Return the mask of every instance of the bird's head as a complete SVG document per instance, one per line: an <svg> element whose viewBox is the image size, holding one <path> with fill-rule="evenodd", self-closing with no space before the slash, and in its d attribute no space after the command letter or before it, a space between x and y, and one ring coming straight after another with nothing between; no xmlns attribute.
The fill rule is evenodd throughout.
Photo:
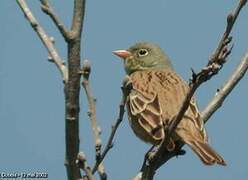
<svg viewBox="0 0 248 180"><path fill-rule="evenodd" d="M161 48L157 45L151 43L143 42L139 42L141 43L137 43L126 50L121 50L113 51L114 54L123 59L124 59L124 64L125 70L127 74L130 74L136 71L148 70L153 69L164 69L168 68L172 69L172 66L170 61L168 57Z"/></svg>

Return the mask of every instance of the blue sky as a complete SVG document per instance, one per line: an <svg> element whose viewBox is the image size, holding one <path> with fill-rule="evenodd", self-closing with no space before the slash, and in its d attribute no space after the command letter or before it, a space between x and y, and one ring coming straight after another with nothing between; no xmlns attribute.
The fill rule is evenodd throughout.
<svg viewBox="0 0 248 180"><path fill-rule="evenodd" d="M82 46L82 57L91 60L92 66L91 81L94 95L97 99L97 117L102 130L102 139L105 144L110 132L110 127L118 113L118 106L121 95L120 87L124 72L121 61L110 53L115 49L126 48L137 41L149 41L157 43L165 50L171 59L177 71L187 81L191 74L190 67L198 70L206 63L209 56L217 45L225 26L227 13L236 6L238 0L220 1L202 1L192 0L188 1L170 0L145 1L139 0L128 0L122 1L110 0L108 1L88 1L87 4ZM55 66L47 61L47 52L19 9L15 1L0 0L0 21L2 25L0 29L0 122L0 140L1 144L0 157L0 172L47 172L50 179L66 179L64 160L65 143L64 138L64 106L63 85L58 71ZM248 80L246 75L229 96L221 108L211 119L207 125L211 145L224 157L228 165L227 167L207 167L202 164L189 148L185 147L187 151L185 156L172 159L157 172L156 179L223 179L227 180L240 179L247 179L247 153L248 149L247 134L248 121L245 112L247 105ZM139 170L145 153L149 147L134 136L129 126L125 115L125 120L121 125L114 142L115 145L104 161L105 167L110 179L131 179ZM217 90L232 72L248 48L248 10L247 5L241 13L233 32L234 48L228 62L217 77L203 85L197 92L198 104L202 110ZM81 145L80 149L86 153L90 166L94 161L94 149L91 130L87 116L87 103L84 92L81 90L81 98L80 133ZM66 45L50 19L40 11L39 1L26 0L33 12L50 36L54 37L56 41L56 46L62 57L66 59ZM50 2L68 28L70 25L73 1L64 1L54 0Z"/></svg>

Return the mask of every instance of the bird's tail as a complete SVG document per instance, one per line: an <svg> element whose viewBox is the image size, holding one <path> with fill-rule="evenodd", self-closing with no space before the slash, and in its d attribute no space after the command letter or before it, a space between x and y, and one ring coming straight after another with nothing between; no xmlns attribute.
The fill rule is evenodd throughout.
<svg viewBox="0 0 248 180"><path fill-rule="evenodd" d="M214 165L216 163L220 165L221 165L225 166L226 164L223 158L217 153L213 150L207 142L202 141L202 142L198 140L189 140L189 139L185 141L185 139L184 138L185 143L189 145L192 149L198 156L202 161L204 164L209 165Z"/></svg>

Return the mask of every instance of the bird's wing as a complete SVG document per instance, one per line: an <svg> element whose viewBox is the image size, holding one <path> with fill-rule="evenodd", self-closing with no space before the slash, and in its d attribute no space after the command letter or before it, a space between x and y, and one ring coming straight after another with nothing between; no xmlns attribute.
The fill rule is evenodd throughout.
<svg viewBox="0 0 248 180"><path fill-rule="evenodd" d="M159 103L158 96L157 92L152 88L154 88L150 83L149 75L144 72L136 72L138 73L134 73L130 76L132 83L133 89L129 96L129 106L131 115L135 117L142 128L156 140L161 140L164 136L162 116L162 112L161 107Z"/></svg>

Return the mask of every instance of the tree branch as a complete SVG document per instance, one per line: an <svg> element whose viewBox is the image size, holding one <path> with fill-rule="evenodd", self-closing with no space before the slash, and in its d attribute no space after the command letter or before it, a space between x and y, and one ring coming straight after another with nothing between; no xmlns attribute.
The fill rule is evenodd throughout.
<svg viewBox="0 0 248 180"><path fill-rule="evenodd" d="M75 180L81 178L80 170L76 163L77 157L79 150L79 116L80 106L79 108L80 80L81 75L80 72L80 63L81 35L85 11L85 0L74 0L74 11L72 27L71 33L73 36L71 40L67 41L68 47L68 70L56 50L52 41L46 34L42 27L38 23L34 16L33 16L26 3L25 0L16 0L18 4L24 13L27 19L42 41L47 49L51 58L57 66L61 73L65 83L64 89L65 97L65 142L66 140L65 165L66 167L68 180ZM59 19L52 14L50 15L55 18L54 21L60 24ZM61 31L65 31L65 29L60 25ZM43 1L44 4L49 1ZM77 33L72 33L73 30Z"/></svg>
<svg viewBox="0 0 248 180"><path fill-rule="evenodd" d="M180 151L183 144L181 141L173 152L168 152L166 149L170 138L179 124L183 118L184 114L188 108L192 97L194 93L201 84L209 80L220 71L226 61L226 59L231 52L232 48L228 49L228 45L231 41L231 37L229 35L238 16L241 9L245 5L246 1L240 0L238 5L234 12L234 14L230 13L227 18L227 24L226 29L220 41L218 46L213 55L210 59L206 67L196 74L192 69L192 79L189 85L189 90L184 100L178 113L172 122L168 127L164 129L165 131L165 137L158 147L157 151L148 153L148 157L143 160L148 162L146 164L144 161L141 171L143 172L142 179L149 180L153 179L156 170L160 167L171 158L180 154L183 151Z"/></svg>
<svg viewBox="0 0 248 180"><path fill-rule="evenodd" d="M226 98L229 94L234 88L238 83L244 76L248 68L248 51L242 59L240 63L237 67L236 69L227 81L227 82L223 84L223 86L219 89L218 90L216 94L213 98L209 103L206 108L202 111L201 116L203 121L206 123L211 116L220 108Z"/></svg>
<svg viewBox="0 0 248 180"><path fill-rule="evenodd" d="M232 30L233 26L234 25L239 14L241 10L245 5L247 1L248 0L240 0L238 5L234 11L233 13L229 13L229 15L227 17L227 25L224 33L223 34L221 39L214 53L210 59L208 63L209 64L210 64L217 59L218 59L221 52L226 44L226 42L229 38L229 36Z"/></svg>
<svg viewBox="0 0 248 180"><path fill-rule="evenodd" d="M113 140L117 130L121 122L122 122L125 110L125 106L127 98L127 96L131 88L131 84L130 83L129 78L128 76L124 78L121 89L122 89L122 98L119 107L119 114L117 119L113 126L112 126L110 135L108 139L107 143L103 151L103 152L98 160L95 164L93 168L92 173L94 174L97 169L99 165L103 160L109 151L113 146Z"/></svg>
<svg viewBox="0 0 248 180"><path fill-rule="evenodd" d="M70 39L70 33L66 28L63 23L56 14L53 9L49 2L49 0L40 0L41 4L41 8L44 13L51 17L51 18L58 29L64 38L67 43Z"/></svg>
<svg viewBox="0 0 248 180"><path fill-rule="evenodd" d="M88 166L85 154L82 152L81 151L78 155L77 160L76 162L80 169L82 169L85 173L85 175L86 177L82 179L93 180L94 180L94 178L90 167Z"/></svg>
<svg viewBox="0 0 248 180"><path fill-rule="evenodd" d="M84 19L85 9L86 0L74 0L74 5L73 18L72 22L70 35L72 40L74 40L78 37L79 37L82 31L82 26L83 20L81 19Z"/></svg>
<svg viewBox="0 0 248 180"><path fill-rule="evenodd" d="M82 73L83 78L82 85L84 87L85 91L88 101L88 106L89 108L88 115L90 119L93 132L94 141L95 147L95 158L97 162L100 157L101 157L101 152L102 142L100 136L101 132L100 128L97 124L96 113L96 101L93 95L92 90L90 86L89 78L91 70L91 66L89 61L87 60L86 60L83 62ZM100 163L98 167L98 173L100 177L101 180L107 179L107 174L105 173L103 163Z"/></svg>
<svg viewBox="0 0 248 180"><path fill-rule="evenodd" d="M59 70L65 83L68 81L68 70L64 62L55 48L53 43L42 27L38 22L32 13L25 1L26 0L16 0L16 1L23 12L26 18L29 22L31 26L37 34L41 40L48 52L52 60L55 64Z"/></svg>
<svg viewBox="0 0 248 180"><path fill-rule="evenodd" d="M66 134L66 158L65 162L67 173L68 180L73 180L77 179L81 177L80 171L76 164L76 161L79 150L79 116L80 108L79 104L80 94L80 80L81 76L80 71L81 67L80 63L81 57L80 58L81 42L81 32L83 28L83 24L85 11L85 0L74 0L74 8L73 23L71 24L75 24L75 31L78 31L73 36L72 40L68 42L68 69L69 71L68 82L65 86L65 92L66 116L65 120ZM76 18L76 23L74 22Z"/></svg>

